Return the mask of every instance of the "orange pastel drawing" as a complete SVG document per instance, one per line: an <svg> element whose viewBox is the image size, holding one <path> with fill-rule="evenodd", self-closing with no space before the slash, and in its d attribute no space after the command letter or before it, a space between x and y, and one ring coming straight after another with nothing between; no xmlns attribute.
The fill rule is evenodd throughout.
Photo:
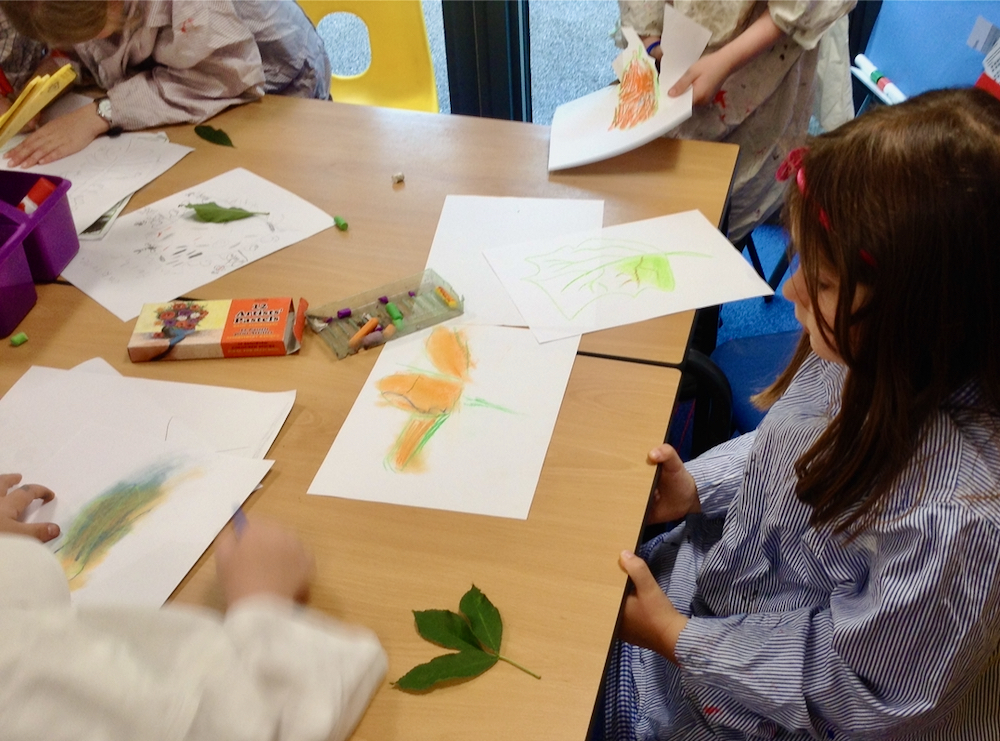
<svg viewBox="0 0 1000 741"><path fill-rule="evenodd" d="M421 451L437 430L459 405L472 364L466 336L462 330L439 327L432 332L425 344L427 356L440 374L410 372L393 374L380 380L377 387L384 401L410 414L410 418L387 455L385 464L394 471L404 471L418 462Z"/></svg>
<svg viewBox="0 0 1000 741"><path fill-rule="evenodd" d="M625 67L619 87L618 100L610 128L631 129L652 117L658 109L658 75L654 64L651 59L638 51Z"/></svg>

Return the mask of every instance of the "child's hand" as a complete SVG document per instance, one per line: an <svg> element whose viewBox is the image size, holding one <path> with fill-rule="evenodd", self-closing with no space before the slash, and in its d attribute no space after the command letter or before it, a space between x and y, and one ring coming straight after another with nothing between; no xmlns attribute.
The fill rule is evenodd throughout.
<svg viewBox="0 0 1000 741"><path fill-rule="evenodd" d="M36 538L42 542L46 542L58 536L60 531L58 525L51 523L24 523L18 520L30 503L37 499L47 502L54 498L54 493L47 488L36 484L28 484L17 486L22 478L20 474L0 474L0 506L0 532L21 534Z"/></svg>
<svg viewBox="0 0 1000 741"><path fill-rule="evenodd" d="M660 465L660 473L656 488L653 494L653 503L649 516L649 523L671 522L682 519L689 514L700 512L701 508L694 479L687 471L676 450L671 445L663 444L649 452L647 462L652 465Z"/></svg>
<svg viewBox="0 0 1000 741"><path fill-rule="evenodd" d="M704 56L694 63L668 91L669 97L677 97L690 87L693 87L693 106L706 105L712 102L731 72L728 56L717 51Z"/></svg>
<svg viewBox="0 0 1000 741"><path fill-rule="evenodd" d="M619 636L622 640L657 652L676 663L674 648L681 632L689 620L679 613L653 577L645 561L628 551L620 553L619 565L628 575L634 587L625 599Z"/></svg>
<svg viewBox="0 0 1000 741"><path fill-rule="evenodd" d="M31 167L38 164L46 164L80 151L95 139L108 130L108 123L96 113L96 104L89 104L47 123L9 151L6 156L10 167Z"/></svg>
<svg viewBox="0 0 1000 741"><path fill-rule="evenodd" d="M281 527L265 522L247 520L238 533L232 529L226 529L219 537L216 552L217 571L228 608L242 599L257 594L269 594L293 601L305 601L314 568L314 560L295 536Z"/></svg>

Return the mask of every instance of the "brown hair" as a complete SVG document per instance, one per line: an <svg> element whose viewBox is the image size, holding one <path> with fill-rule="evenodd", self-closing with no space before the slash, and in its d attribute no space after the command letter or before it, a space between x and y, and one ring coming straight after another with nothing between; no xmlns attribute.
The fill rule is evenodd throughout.
<svg viewBox="0 0 1000 741"><path fill-rule="evenodd" d="M53 48L67 47L94 39L102 33L108 22L109 0L1 0L0 7L16 30L21 34L40 41Z"/></svg>
<svg viewBox="0 0 1000 741"><path fill-rule="evenodd" d="M811 448L796 461L797 496L813 508L812 525L834 524L837 531L853 530L878 516L881 500L913 455L925 423L934 411L951 406L948 398L969 381L977 382L996 436L1000 421L1000 101L979 89L934 90L900 104L876 109L812 141L803 159L805 187L788 187L785 219L794 237L809 300L817 305L819 268L831 269L840 279L838 305L832 328L816 317L824 337L840 354L848 368L839 412ZM772 402L785 390L808 353L808 337L804 337L791 364L761 399Z"/></svg>

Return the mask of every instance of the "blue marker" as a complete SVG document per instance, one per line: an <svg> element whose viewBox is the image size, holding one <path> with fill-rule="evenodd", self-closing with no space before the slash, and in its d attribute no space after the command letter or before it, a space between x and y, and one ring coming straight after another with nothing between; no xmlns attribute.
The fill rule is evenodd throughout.
<svg viewBox="0 0 1000 741"><path fill-rule="evenodd" d="M247 518L241 507L238 507L235 512L232 519L235 533L236 533L237 537L241 536L248 524Z"/></svg>

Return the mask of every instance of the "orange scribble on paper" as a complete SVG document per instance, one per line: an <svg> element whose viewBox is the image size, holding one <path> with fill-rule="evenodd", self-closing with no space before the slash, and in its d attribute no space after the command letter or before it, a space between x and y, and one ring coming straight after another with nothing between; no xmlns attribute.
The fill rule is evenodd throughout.
<svg viewBox="0 0 1000 741"><path fill-rule="evenodd" d="M386 463L392 470L399 471L420 469L420 452L448 416L458 407L472 363L464 331L439 327L432 332L425 344L427 355L442 376L420 373L396 373L378 381L377 387L384 401L410 414L410 418L387 455Z"/></svg>
<svg viewBox="0 0 1000 741"><path fill-rule="evenodd" d="M652 117L658 109L658 75L654 64L649 57L637 52L633 58L625 67L619 87L618 98L613 120L609 128L630 129Z"/></svg>

